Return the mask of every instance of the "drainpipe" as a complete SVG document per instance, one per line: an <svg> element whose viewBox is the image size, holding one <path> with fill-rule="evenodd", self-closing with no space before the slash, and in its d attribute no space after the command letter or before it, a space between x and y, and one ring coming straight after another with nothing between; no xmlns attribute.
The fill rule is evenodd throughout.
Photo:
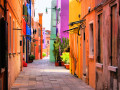
<svg viewBox="0 0 120 90"><path fill-rule="evenodd" d="M4 24L6 24L5 31L5 55L6 55L5 59L6 63L5 68L5 78L4 76L5 84L4 82L5 86L4 84L4 90L8 90L8 29L7 25L8 27L7 18L7 0L4 0L4 14L6 23Z"/></svg>

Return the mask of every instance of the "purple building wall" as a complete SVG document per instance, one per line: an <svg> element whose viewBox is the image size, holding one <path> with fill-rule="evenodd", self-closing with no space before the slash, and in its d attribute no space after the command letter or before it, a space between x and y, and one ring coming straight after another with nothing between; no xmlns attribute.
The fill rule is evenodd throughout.
<svg viewBox="0 0 120 90"><path fill-rule="evenodd" d="M62 32L69 29L69 25L68 27L69 21L69 0L57 0L57 8L60 8L60 13L59 11L60 17L60 19L58 20L60 20L58 24L57 22L58 33L59 31L59 37L61 38L66 37L64 38L69 38L69 32ZM57 11L55 12L58 14ZM58 16L59 15L57 15L57 16Z"/></svg>
<svg viewBox="0 0 120 90"><path fill-rule="evenodd" d="M45 33L45 29L43 29L43 49L47 48L46 47L45 39L46 39Z"/></svg>

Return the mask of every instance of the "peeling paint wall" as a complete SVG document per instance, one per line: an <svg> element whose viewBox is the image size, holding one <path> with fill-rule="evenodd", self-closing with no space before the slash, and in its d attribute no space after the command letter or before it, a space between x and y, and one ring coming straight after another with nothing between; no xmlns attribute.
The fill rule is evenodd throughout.
<svg viewBox="0 0 120 90"><path fill-rule="evenodd" d="M101 68L97 66L96 67L96 90L118 90L120 89L118 77L119 77L118 75L120 67L119 69L119 64L119 63L117 65L113 65L112 62L112 61L117 62L119 62L119 55L117 58L116 56L116 61L114 61L114 59L112 55L111 54L112 51L114 53L114 55L118 55L119 51L119 39L118 41L119 33L118 21L119 17L119 4L118 0L104 0L103 4L100 6L96 8L96 24L98 23L98 18L97 18L100 13L102 13L103 17L102 15L103 22L102 23L103 27L102 32L102 38L101 36L102 42L101 44L102 48L102 53L101 51L102 55L101 58L103 61L102 66L103 64L102 68ZM112 14L112 7L113 7L116 6L116 12L114 14L116 15L114 19L113 17L115 16ZM103 1L101 0L101 2L97 2L96 0L96 6L102 2ZM116 25L115 26L115 29L113 29L112 34L111 32L111 31L114 26L112 24ZM112 47L117 48L114 52L113 51L111 48L114 48ZM115 39L111 42L111 34L112 36L112 38L113 38ZM96 32L98 30L98 26L96 25ZM96 52L97 50L97 42L96 44ZM97 59L97 52L96 54L96 61ZM96 38L96 42L98 39L99 38ZM97 32L96 33L96 35L98 35ZM114 44L111 43L113 43L114 41ZM114 69L117 68L118 68L118 69ZM116 33L113 33L114 32Z"/></svg>

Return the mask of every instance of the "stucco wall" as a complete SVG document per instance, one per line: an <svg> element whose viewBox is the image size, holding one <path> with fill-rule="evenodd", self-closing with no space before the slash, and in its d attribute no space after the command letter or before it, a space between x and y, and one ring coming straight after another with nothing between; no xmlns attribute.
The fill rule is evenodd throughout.
<svg viewBox="0 0 120 90"><path fill-rule="evenodd" d="M14 0L16 1L12 0L8 0L7 7L8 11L7 13L8 29L8 54L9 52L8 61L8 86L9 90L10 88L13 83L15 79L18 75L21 69L21 59L20 48L20 44L21 36L20 38L21 32L22 31L17 31L16 29L15 34L15 39L13 37L13 20L15 21L15 26L14 28L18 28L16 27L20 28L18 29L22 28L22 21L21 23L22 19L22 2L19 1L21 0ZM10 21L9 16L11 16L11 53L10 50L10 42L9 44L10 40L9 42L10 38L9 40L10 36L9 29L10 29L9 24L10 26ZM13 48L13 45L13 38L15 41L15 44ZM15 48L15 50L12 49Z"/></svg>
<svg viewBox="0 0 120 90"><path fill-rule="evenodd" d="M68 27L69 21L69 0L61 0L61 6L60 19L60 38L66 37L64 38L69 38L69 32L62 32L69 29L69 25Z"/></svg>
<svg viewBox="0 0 120 90"><path fill-rule="evenodd" d="M80 62L81 64L80 59L80 46L79 48L80 42L80 36L77 36L79 35L75 32L69 32L70 47L70 72L74 75L75 72L76 74L80 79L81 77L80 72L81 74ZM77 21L78 21L81 19L77 16L81 15L81 3L80 3L75 0L69 0L69 23ZM69 29L73 28L75 27L70 26ZM73 30L75 31L78 29ZM63 18L65 18L64 15ZM75 62L76 60L76 64ZM76 70L75 68L76 66ZM64 7L65 9L65 6Z"/></svg>
<svg viewBox="0 0 120 90"><path fill-rule="evenodd" d="M52 9L51 12L51 29L50 42L50 60L51 62L55 62L55 58L54 57L53 52L54 46L53 48L54 41L56 38L56 26L55 28L56 24L56 13L55 9ZM51 6L52 8L56 8L55 7L57 3L57 1L56 0L52 0L51 4L52 2Z"/></svg>

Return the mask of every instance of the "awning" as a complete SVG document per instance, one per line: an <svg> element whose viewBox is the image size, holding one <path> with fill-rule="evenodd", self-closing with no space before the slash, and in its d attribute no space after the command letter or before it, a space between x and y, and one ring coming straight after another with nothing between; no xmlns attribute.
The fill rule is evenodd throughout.
<svg viewBox="0 0 120 90"><path fill-rule="evenodd" d="M80 27L76 27L68 30L62 31L65 32L70 31L76 29Z"/></svg>
<svg viewBox="0 0 120 90"><path fill-rule="evenodd" d="M73 28L68 30L62 31L65 32L70 31L76 29L78 29L78 33L80 29L84 29L85 27L85 23L86 19L81 19L83 20L72 22L68 25L71 26L73 26L77 24L78 27Z"/></svg>
<svg viewBox="0 0 120 90"><path fill-rule="evenodd" d="M79 24L85 22L83 21L87 21L84 19L83 20L72 22L68 25L73 26L75 24Z"/></svg>

